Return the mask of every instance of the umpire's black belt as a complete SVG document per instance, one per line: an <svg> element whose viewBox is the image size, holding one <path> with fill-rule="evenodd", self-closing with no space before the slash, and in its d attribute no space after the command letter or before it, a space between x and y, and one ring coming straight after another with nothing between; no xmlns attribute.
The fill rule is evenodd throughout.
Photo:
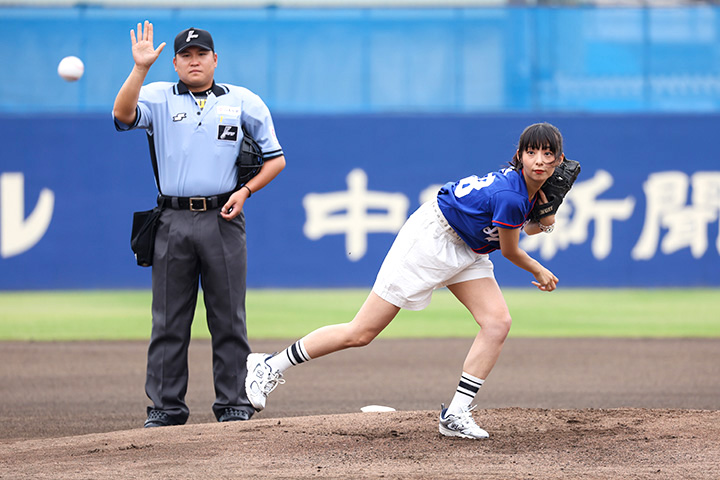
<svg viewBox="0 0 720 480"><path fill-rule="evenodd" d="M201 211L199 212L220 208L225 204L232 194L232 192L206 197L178 197L159 195L157 201L159 207L180 210Z"/></svg>

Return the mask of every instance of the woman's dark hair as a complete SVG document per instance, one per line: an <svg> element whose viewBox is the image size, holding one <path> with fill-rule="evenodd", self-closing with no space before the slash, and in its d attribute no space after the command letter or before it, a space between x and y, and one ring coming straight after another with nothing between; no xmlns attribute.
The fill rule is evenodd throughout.
<svg viewBox="0 0 720 480"><path fill-rule="evenodd" d="M539 123L527 126L519 138L518 150L514 155L510 165L516 170L521 170L523 165L521 159L518 155L518 151L522 155L522 153L529 149L533 149L538 150L543 148L548 149L555 154L556 164L561 160L563 152L563 139L559 130L554 126L548 123Z"/></svg>

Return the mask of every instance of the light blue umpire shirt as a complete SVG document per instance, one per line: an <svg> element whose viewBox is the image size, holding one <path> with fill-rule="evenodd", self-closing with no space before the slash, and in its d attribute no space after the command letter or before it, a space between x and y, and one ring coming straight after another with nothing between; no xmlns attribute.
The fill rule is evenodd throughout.
<svg viewBox="0 0 720 480"><path fill-rule="evenodd" d="M266 160L282 155L282 149L277 139L269 110L260 97L246 88L227 84L213 84L205 100L196 99L184 83L155 82L143 86L140 91L135 124L127 125L114 118L116 130L124 131L140 128L145 129L148 135L153 163L157 162L159 181L158 189L163 195L184 197L197 196L212 196L233 191L237 185L237 168L235 163L243 136L242 127L257 141Z"/></svg>

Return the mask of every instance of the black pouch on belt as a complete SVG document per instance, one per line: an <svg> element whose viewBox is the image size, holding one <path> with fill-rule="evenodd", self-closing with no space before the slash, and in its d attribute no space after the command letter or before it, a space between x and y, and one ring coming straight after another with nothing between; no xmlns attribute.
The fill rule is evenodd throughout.
<svg viewBox="0 0 720 480"><path fill-rule="evenodd" d="M158 223L162 210L160 207L156 207L151 210L145 211L134 212L131 237L131 248L134 253L139 266L147 267L152 265L154 249L155 237Z"/></svg>

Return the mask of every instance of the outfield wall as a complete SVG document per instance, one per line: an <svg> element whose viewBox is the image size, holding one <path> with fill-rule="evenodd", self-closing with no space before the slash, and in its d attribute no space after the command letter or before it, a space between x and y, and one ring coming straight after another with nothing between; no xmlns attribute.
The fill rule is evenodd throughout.
<svg viewBox="0 0 720 480"><path fill-rule="evenodd" d="M581 176L560 212L555 233L524 238L523 246L559 276L563 286L720 286L720 168L713 144L720 115L537 115L351 115L313 116L275 115L276 128L287 157L287 168L271 185L248 200L249 287L369 287L385 254L404 219L442 183L501 168L511 156L521 130L529 123L548 120L560 127L566 138L566 155L583 163ZM0 182L0 289L110 288L147 287L150 283L150 270L135 266L129 242L132 211L151 208L156 194L144 132L116 133L109 114L0 117L0 129L5 135ZM500 285L530 286L531 275L509 264L497 251L493 256ZM326 201L329 194L335 194L335 207Z"/></svg>
<svg viewBox="0 0 720 480"><path fill-rule="evenodd" d="M501 7L489 8L108 8L85 4L67 8L0 8L0 17L12 57L0 88L0 289L149 287L149 271L135 266L128 244L132 211L150 208L156 192L143 132L115 133L110 117L113 99L132 66L129 30L145 18L155 22L156 43L171 42L175 33L191 25L212 31L219 57L217 80L243 85L260 94L270 107L289 163L282 175L247 204L251 287L368 287L403 220L443 182L500 168L510 158L521 130L528 124L546 120L557 124L565 133L568 155L583 162L581 178L560 213L556 232L523 240L523 246L543 261L569 286L720 286L719 163L712 147L720 117L720 7L702 5L682 8ZM57 62L67 54L82 57L87 70L80 82L66 83L56 75ZM529 286L530 276L505 262L496 252L497 276L502 285ZM168 47L148 75L147 81L175 79ZM328 193L353 213L328 211Z"/></svg>

